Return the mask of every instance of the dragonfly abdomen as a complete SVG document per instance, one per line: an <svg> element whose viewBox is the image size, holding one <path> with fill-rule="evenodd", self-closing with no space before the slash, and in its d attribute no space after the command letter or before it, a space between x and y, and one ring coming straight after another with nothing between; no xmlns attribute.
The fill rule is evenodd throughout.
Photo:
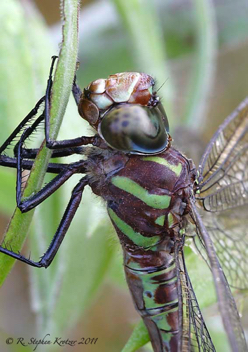
<svg viewBox="0 0 248 352"><path fill-rule="evenodd" d="M150 250L143 254L141 249L135 253L125 252L125 268L126 278L136 307L143 319L149 333L153 347L154 352L177 351L179 336L178 290L176 268L173 254L170 254L172 243L174 241L166 239L159 247L159 252ZM146 267L142 261L144 257L146 258ZM165 264L161 266L161 261Z"/></svg>

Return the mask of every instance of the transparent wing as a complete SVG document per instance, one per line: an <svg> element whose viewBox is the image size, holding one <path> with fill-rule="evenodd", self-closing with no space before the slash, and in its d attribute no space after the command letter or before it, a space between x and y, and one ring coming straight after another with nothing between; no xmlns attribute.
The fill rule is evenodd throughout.
<svg viewBox="0 0 248 352"><path fill-rule="evenodd" d="M216 291L219 309L221 314L224 326L231 346L233 351L247 351L247 348L242 326L241 326L239 314L237 310L236 305L229 286L225 275L220 264L212 241L208 233L206 228L203 223L199 213L194 203L194 200L191 200L191 210L196 226L197 233L199 238L200 242L206 251L207 255L207 260L211 268L212 273ZM218 239L219 243L221 241Z"/></svg>
<svg viewBox="0 0 248 352"><path fill-rule="evenodd" d="M199 170L199 183L197 187L196 199L206 211L200 213L205 225L214 245L217 255L231 286L240 289L248 289L248 176L248 97L239 106L224 122L217 131L208 145L200 163ZM198 242L197 246L204 258L204 250L201 250L202 244Z"/></svg>
<svg viewBox="0 0 248 352"><path fill-rule="evenodd" d="M231 208L248 204L248 114L248 97L239 106L224 122L219 128L209 143L203 156L199 168L199 183L198 187L199 197L202 201L205 210L212 212L224 211Z"/></svg>
<svg viewBox="0 0 248 352"><path fill-rule="evenodd" d="M182 327L181 345L179 349L180 351L191 352L200 351L202 352L215 351L215 348L212 342L211 338L207 329L202 315L189 277L187 271L185 264L184 257L182 250L176 247L176 259L178 270L178 282L180 286L179 289L180 294L179 295L179 304L180 324Z"/></svg>
<svg viewBox="0 0 248 352"><path fill-rule="evenodd" d="M248 216L245 217L242 207L237 207L237 208L225 211L223 215L221 212L218 217L205 212L200 212L208 233L213 241L216 253L230 285L234 288L242 290L248 288ZM209 265L210 266L207 256L204 244L199 236L195 236L194 240L197 250Z"/></svg>

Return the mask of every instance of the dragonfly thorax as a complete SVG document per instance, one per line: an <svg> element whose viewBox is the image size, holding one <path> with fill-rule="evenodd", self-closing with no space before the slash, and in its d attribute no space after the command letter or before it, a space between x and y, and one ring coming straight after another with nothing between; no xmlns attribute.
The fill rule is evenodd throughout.
<svg viewBox="0 0 248 352"><path fill-rule="evenodd" d="M175 228L181 223L182 217L188 213L187 203L184 202L192 191L194 176L194 166L179 152L172 148L168 148L157 156L126 155L117 151L110 152L110 149L105 151L102 155L88 154L88 161L87 172L89 179L89 184L95 194L100 196L106 201L110 217L117 231L121 242L126 249L132 251L138 247L143 249L146 253L148 247L154 246L166 237L174 237Z"/></svg>

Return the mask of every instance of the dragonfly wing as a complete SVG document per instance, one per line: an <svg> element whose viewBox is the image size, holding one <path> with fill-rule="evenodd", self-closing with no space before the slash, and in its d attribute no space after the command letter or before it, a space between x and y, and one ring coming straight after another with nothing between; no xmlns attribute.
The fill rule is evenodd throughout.
<svg viewBox="0 0 248 352"><path fill-rule="evenodd" d="M224 122L219 128L208 145L200 163L199 170L199 184L198 186L199 198L202 202L205 210L212 212L218 212L248 204L248 114L248 97L239 106Z"/></svg>
<svg viewBox="0 0 248 352"><path fill-rule="evenodd" d="M176 258L178 270L179 296L179 315L180 323L182 334L180 339L181 343L179 350L184 351L190 352L197 351L205 352L216 351L206 326L197 301L185 264L183 252L180 248L176 246Z"/></svg>
<svg viewBox="0 0 248 352"><path fill-rule="evenodd" d="M248 98L247 97L239 106L224 122L219 128L211 140L202 158L199 168L199 182L197 189L196 198L206 211L201 213L205 225L213 243L220 262L231 286L241 289L248 289L248 219L247 217L248 205Z"/></svg>
<svg viewBox="0 0 248 352"><path fill-rule="evenodd" d="M244 216L244 211L243 207L237 207L237 208L218 214L218 216L200 211L201 216L208 232L213 242L218 258L227 278L228 281L231 287L241 290L248 289L248 218ZM195 245L198 251L204 259L210 266L205 247L200 235L195 237L194 238Z"/></svg>
<svg viewBox="0 0 248 352"><path fill-rule="evenodd" d="M191 207L192 215L197 226L197 232L200 239L205 249L207 254L207 258L213 275L214 282L217 295L218 303L224 326L227 333L228 338L233 351L237 352L242 351L247 351L247 348L243 330L240 321L239 313L238 313L236 305L229 286L224 273L220 264L212 241L208 233L206 228L203 223L199 213L194 203L194 200L191 200Z"/></svg>

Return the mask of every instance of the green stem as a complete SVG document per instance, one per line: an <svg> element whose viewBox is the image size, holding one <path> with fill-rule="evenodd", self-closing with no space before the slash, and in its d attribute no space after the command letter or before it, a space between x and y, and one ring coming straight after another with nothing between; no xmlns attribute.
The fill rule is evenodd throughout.
<svg viewBox="0 0 248 352"><path fill-rule="evenodd" d="M140 320L138 324L135 327L128 341L124 347L121 352L133 352L137 350L146 344L150 341L149 335L146 327L144 324L143 320Z"/></svg>
<svg viewBox="0 0 248 352"><path fill-rule="evenodd" d="M199 130L199 128L204 127L203 116L206 115L206 109L213 85L216 65L217 41L217 34L216 19L213 1L211 0L193 0L195 9L197 49L196 56L192 71L187 97L188 97L183 120L191 128Z"/></svg>
<svg viewBox="0 0 248 352"><path fill-rule="evenodd" d="M62 4L63 8L63 40L55 75L52 92L51 105L51 130L50 134L51 138L56 138L62 121L69 98L74 77L76 65L78 49L78 24L79 0L63 0ZM33 215L33 210L23 215L17 207L6 232L4 242L6 246L16 252L20 251L26 237ZM46 148L45 143L43 143L35 161L28 180L23 196L27 197L36 192L42 187L44 178L51 154L50 150ZM8 256L0 255L0 285L2 284L14 264L14 259Z"/></svg>

